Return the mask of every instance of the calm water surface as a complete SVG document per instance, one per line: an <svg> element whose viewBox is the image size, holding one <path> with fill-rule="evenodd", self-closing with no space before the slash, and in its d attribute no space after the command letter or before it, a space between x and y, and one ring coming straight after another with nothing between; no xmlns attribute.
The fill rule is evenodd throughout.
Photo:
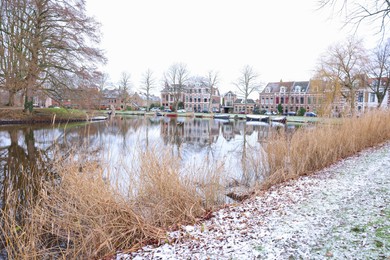
<svg viewBox="0 0 390 260"><path fill-rule="evenodd" d="M258 167L251 157L261 154L271 132L278 128L262 124L251 124L241 120L231 121L213 119L153 117L117 116L107 121L87 124L35 125L0 126L0 183L1 195L0 204L3 204L10 190L14 190L20 199L33 195L35 190L39 188L39 182L53 174L49 169L53 161L59 156L90 160L97 160L100 164L108 165L106 172L110 180L116 183L124 183L128 181L125 171L138 167L139 157L139 152L146 148L169 152L181 160L183 169L200 165L206 161L223 164L224 174L230 178L243 184L248 185L262 177L258 175Z"/></svg>

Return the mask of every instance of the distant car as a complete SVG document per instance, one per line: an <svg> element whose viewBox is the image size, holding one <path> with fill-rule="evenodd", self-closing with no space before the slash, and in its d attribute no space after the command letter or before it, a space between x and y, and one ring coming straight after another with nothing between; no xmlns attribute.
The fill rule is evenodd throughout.
<svg viewBox="0 0 390 260"><path fill-rule="evenodd" d="M164 109L164 112L172 112L172 110L168 108Z"/></svg>
<svg viewBox="0 0 390 260"><path fill-rule="evenodd" d="M286 115L291 116L296 116L296 112L292 111L290 111L286 113L288 114Z"/></svg>
<svg viewBox="0 0 390 260"><path fill-rule="evenodd" d="M156 112L160 111L160 108L156 107L154 107L149 110L152 112Z"/></svg>
<svg viewBox="0 0 390 260"><path fill-rule="evenodd" d="M269 111L268 111L263 114L267 115L273 115L273 113Z"/></svg>
<svg viewBox="0 0 390 260"><path fill-rule="evenodd" d="M184 109L179 109L178 108L177 113L186 113L186 110Z"/></svg>
<svg viewBox="0 0 390 260"><path fill-rule="evenodd" d="M241 110L240 112L239 110L239 114L246 114L245 110Z"/></svg>
<svg viewBox="0 0 390 260"><path fill-rule="evenodd" d="M305 116L310 117L317 117L317 114L313 112L307 112L306 111Z"/></svg>
<svg viewBox="0 0 390 260"><path fill-rule="evenodd" d="M146 108L142 107L138 110L142 111L146 111Z"/></svg>
<svg viewBox="0 0 390 260"><path fill-rule="evenodd" d="M208 113L210 112L206 109L202 110L202 113Z"/></svg>

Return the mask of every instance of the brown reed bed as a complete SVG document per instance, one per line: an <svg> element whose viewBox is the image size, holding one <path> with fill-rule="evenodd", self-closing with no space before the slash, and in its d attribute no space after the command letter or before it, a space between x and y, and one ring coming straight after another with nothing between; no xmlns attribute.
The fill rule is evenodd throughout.
<svg viewBox="0 0 390 260"><path fill-rule="evenodd" d="M320 170L342 159L357 153L364 149L378 145L390 139L390 115L389 111L384 111L377 110L354 118L343 118L336 121L332 120L332 123L326 122L318 124L314 127L301 127L292 134L284 132L278 132L270 139L265 148L268 157L269 175L267 179L262 183L261 188L266 189L276 184L304 175Z"/></svg>
<svg viewBox="0 0 390 260"><path fill-rule="evenodd" d="M215 162L205 159L203 165L194 165L183 169L181 160L172 152L162 152L163 149L150 148L145 150L140 148L138 157L133 159L140 161L139 168L125 169L129 176L129 193L125 195L111 180L110 176L117 173L107 173L105 165L98 161L88 161L79 156L72 157L54 162L56 175L52 178L42 178L34 189L34 196L27 197L29 202L15 207L8 206L1 213L3 225L1 229L3 236L3 243L10 259L40 259L44 258L67 259L107 259L118 251L133 251L148 243L170 242L166 235L166 231L181 224L195 223L222 201L224 188L222 172L226 171L222 162ZM247 166L269 177L263 179L260 188L265 189L276 184L302 175L309 174L332 164L341 159L390 139L390 114L385 111L377 111L358 118L346 118L331 124L319 124L314 127L303 127L290 134L282 130L273 132L263 147L264 151L256 156L252 152ZM18 195L11 192L4 203L12 205Z"/></svg>
<svg viewBox="0 0 390 260"><path fill-rule="evenodd" d="M18 205L18 213L10 214L5 211L1 211L3 240L9 259L40 259L44 258L65 259L96 259L109 258L118 251L128 252L136 250L145 244L167 241L166 231L175 227L179 224L187 224L194 223L207 213L214 204L214 190L221 185L213 182L220 180L216 176L218 169L210 170L207 186L202 184L204 177L194 175L190 173L184 174L179 172L179 160L168 153L163 152L159 153L152 149L145 152L140 151L142 159L138 170L130 169L132 193L125 195L112 183L104 172L104 166L97 162L79 161L74 157L69 157L65 160L55 161L55 169L59 177L43 181L40 185L38 200L24 205ZM10 196L9 205L19 200ZM19 218L15 218L15 214L19 214ZM194 173L199 171L193 168ZM23 223L17 220L22 219Z"/></svg>

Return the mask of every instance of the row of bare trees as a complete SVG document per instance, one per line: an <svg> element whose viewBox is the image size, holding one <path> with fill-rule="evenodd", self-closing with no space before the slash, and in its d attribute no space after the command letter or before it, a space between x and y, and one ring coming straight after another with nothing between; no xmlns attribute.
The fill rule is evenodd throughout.
<svg viewBox="0 0 390 260"><path fill-rule="evenodd" d="M191 84L191 80L195 78L208 89L210 94L214 93L220 83L220 79L219 72L211 70L204 76L196 77L192 77L186 64L182 63L173 63L163 75L162 82L163 86L173 98L173 102L175 105L175 110L177 110L183 95ZM238 79L233 83L235 86L239 95L243 98L245 105L249 96L255 91L260 89L260 84L258 80L259 76L251 66L245 65L241 71ZM158 87L156 78L153 71L151 69L147 69L142 75L141 80L140 90L144 92L146 95L148 107L149 107L151 92ZM130 89L132 88L132 84L130 80L130 74L127 72L122 72L118 85L123 97L129 97ZM209 100L209 111L211 111L212 103L212 97Z"/></svg>
<svg viewBox="0 0 390 260"><path fill-rule="evenodd" d="M330 105L334 103L337 98L341 97L345 99L349 105L350 111L353 115L355 111L355 105L357 93L367 87L374 93L378 102L378 107L381 106L385 96L389 89L390 79L390 40L382 41L376 48L369 50L364 48L362 40L351 37L344 42L337 43L329 47L327 51L320 59L319 65L317 69L315 78L321 80L320 82L326 83L325 87L328 93L327 102Z"/></svg>
<svg viewBox="0 0 390 260"><path fill-rule="evenodd" d="M99 24L91 18L86 15L85 0L70 0L66 1L52 0L1 0L0 5L0 86L10 93L9 105L14 106L14 95L22 90L26 97L26 101L30 101L35 90L43 89L48 93L58 93L65 89L82 85L89 86L96 84L97 65L106 61L102 52L97 46L100 41Z"/></svg>

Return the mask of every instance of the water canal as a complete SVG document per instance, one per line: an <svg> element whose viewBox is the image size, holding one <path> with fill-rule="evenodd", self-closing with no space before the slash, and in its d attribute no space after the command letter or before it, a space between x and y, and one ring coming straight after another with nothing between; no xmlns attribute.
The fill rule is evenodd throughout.
<svg viewBox="0 0 390 260"><path fill-rule="evenodd" d="M26 125L0 126L0 179L1 205L10 190L17 191L19 199L23 197L27 190L34 191L34 185L51 172L50 168L53 162L62 157L71 157L75 160L94 161L106 166L105 173L112 183L116 183L126 193L130 180L128 174L138 167L139 161L143 159L141 150L152 149L157 152L168 152L180 160L182 169L194 168L205 163L223 165L223 175L228 183L233 181L237 184L248 187L254 182L262 178L259 169L261 162L255 160L253 155L258 155L262 153L262 148L271 132L279 128L260 123L255 124L240 120L218 120L214 119L151 117L129 116L117 116L106 121L90 123L47 125Z"/></svg>

